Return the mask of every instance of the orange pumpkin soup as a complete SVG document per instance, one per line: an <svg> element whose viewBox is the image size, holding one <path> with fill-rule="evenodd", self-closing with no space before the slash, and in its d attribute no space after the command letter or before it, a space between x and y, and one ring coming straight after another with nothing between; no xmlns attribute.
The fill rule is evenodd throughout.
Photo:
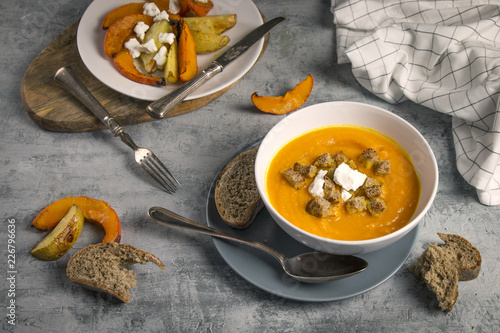
<svg viewBox="0 0 500 333"><path fill-rule="evenodd" d="M420 196L420 181L409 156L393 139L373 130L355 125L335 125L312 130L289 141L275 155L269 165L266 174L266 189L270 202L280 215L299 228L313 234L327 238L339 240L363 240L375 238L389 234L405 226L411 219L417 207ZM314 177L304 177L305 183L297 189L292 186L281 171L292 168L294 164L313 165L318 161L318 157L326 153L333 155L342 151L350 159L348 165L380 184L381 191L377 194L377 199L383 202L385 206L382 213L375 214L367 209L354 212L348 208L348 198L341 198L331 205L328 216L324 217L313 216L306 208L313 197L308 189ZM372 163L364 163L360 156L370 148L376 151L377 161L390 161L390 173L380 175ZM365 190L360 187L357 191L350 191L352 198L356 196L365 198ZM318 171L327 168L316 163ZM342 189L337 182L335 186L340 193Z"/></svg>

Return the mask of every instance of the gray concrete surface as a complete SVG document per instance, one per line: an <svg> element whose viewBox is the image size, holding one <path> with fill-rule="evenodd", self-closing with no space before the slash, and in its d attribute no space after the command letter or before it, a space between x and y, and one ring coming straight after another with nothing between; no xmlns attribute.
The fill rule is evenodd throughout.
<svg viewBox="0 0 500 333"><path fill-rule="evenodd" d="M183 182L183 187L174 195L165 194L152 185L136 166L129 151L106 130L74 134L48 132L38 127L26 114L20 96L21 79L27 67L45 46L82 15L91 0L26 0L22 1L2 1L0 13L0 97L2 113L0 143L1 168L0 205L2 220L0 233L3 275L0 297L2 304L1 330L9 332L109 332L113 331L162 332L359 332L366 331L397 332L497 332L500 326L499 247L499 223L500 207L485 207L478 202L474 189L464 182L454 166L454 154L450 128L450 118L411 103L390 105L372 96L360 87L351 74L349 66L336 64L334 30L329 0L295 1L254 0L266 18L282 15L288 19L273 31L267 51L245 78L219 99L192 113L178 117L127 127L128 132L137 142L168 158L171 169ZM414 125L430 143L438 160L440 180L436 201L422 223L416 244L408 260L394 276L376 288L358 296L335 302L313 303L294 301L274 296L257 288L236 274L220 256L210 238L171 230L149 222L146 217L147 208L154 205L163 206L194 220L203 221L207 191L221 165L240 148L261 137L284 116L267 115L256 111L250 101L250 93L281 94L310 73L315 77L315 88L306 105L330 101L343 100L367 103L389 109ZM70 281L65 274L65 267L70 255L87 244L99 242L104 234L92 225L85 225L83 234L69 254L58 261L46 262L35 259L28 252L44 235L30 228L31 221L44 206L58 198L84 195L108 201L122 219L122 241L154 253L167 265L164 273L152 265L135 267L139 283L132 293L132 302L126 305L104 295L83 289ZM417 283L407 268L428 243L437 241L436 232L458 233L479 247L483 257L483 268L477 280L460 284L460 297L451 314L440 311L433 296ZM15 281L9 280L7 239L10 233L9 224L15 224ZM15 314L14 325L9 324L8 313ZM8 307L13 300L15 304L14 312Z"/></svg>

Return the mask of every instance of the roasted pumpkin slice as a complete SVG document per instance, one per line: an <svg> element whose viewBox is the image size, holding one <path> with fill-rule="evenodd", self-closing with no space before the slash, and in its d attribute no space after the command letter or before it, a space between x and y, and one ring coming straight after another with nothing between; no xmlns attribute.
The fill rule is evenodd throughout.
<svg viewBox="0 0 500 333"><path fill-rule="evenodd" d="M105 36L104 45L104 50L106 55L111 58L123 50L124 43L130 36L132 34L137 23L141 21L150 26L153 24L153 17L147 15L139 14L125 16L115 21L108 29Z"/></svg>
<svg viewBox="0 0 500 333"><path fill-rule="evenodd" d="M102 27L104 30L109 28L115 21L129 15L135 15L143 13L143 8L144 2L139 3L131 3L123 5L113 10L106 15L102 23Z"/></svg>
<svg viewBox="0 0 500 333"><path fill-rule="evenodd" d="M283 96L279 96L275 97L271 96L260 96L256 93L251 95L251 99L254 105L260 110L267 113L280 114L285 114L295 110L302 106L306 102L310 95L314 84L313 76L310 73L306 78Z"/></svg>
<svg viewBox="0 0 500 333"><path fill-rule="evenodd" d="M197 58L196 49L196 45L190 30L189 26L183 21L178 21L176 24L176 29L178 36L178 56L179 76L180 80L184 82L188 81L196 76L198 72Z"/></svg>
<svg viewBox="0 0 500 333"><path fill-rule="evenodd" d="M166 81L162 78L155 76L141 73L136 67L133 59L128 50L125 49L118 53L113 59L113 63L115 67L122 75L131 80L139 83L146 84L154 86L164 86Z"/></svg>
<svg viewBox="0 0 500 333"><path fill-rule="evenodd" d="M102 228L106 234L102 242L112 241L120 243L121 233L121 226L120 221L116 213L109 204L103 201L83 196L77 197L69 197L58 200L48 206L41 211L34 220L31 225L35 228L41 230L53 230L59 222L68 212L73 205L77 206L82 210L85 221L96 225Z"/></svg>
<svg viewBox="0 0 500 333"><path fill-rule="evenodd" d="M205 1L185 0L185 2L194 15L199 17L206 16L208 13L214 6L213 2L210 0Z"/></svg>

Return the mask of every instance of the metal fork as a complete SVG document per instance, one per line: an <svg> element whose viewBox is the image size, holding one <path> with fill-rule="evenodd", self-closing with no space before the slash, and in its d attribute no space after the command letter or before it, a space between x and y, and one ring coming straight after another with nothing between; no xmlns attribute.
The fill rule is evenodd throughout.
<svg viewBox="0 0 500 333"><path fill-rule="evenodd" d="M124 143L134 150L136 162L155 180L160 184L165 191L172 194L176 191L177 187L180 183L171 173L168 169L149 149L138 147L130 137L116 121L93 96L69 67L62 67L55 73L54 80L58 82L63 86L82 103L110 129L114 136L119 136Z"/></svg>

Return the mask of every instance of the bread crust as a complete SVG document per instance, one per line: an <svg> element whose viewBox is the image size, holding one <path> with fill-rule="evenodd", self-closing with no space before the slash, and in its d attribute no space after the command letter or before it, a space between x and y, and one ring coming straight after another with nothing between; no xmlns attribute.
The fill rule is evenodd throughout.
<svg viewBox="0 0 500 333"><path fill-rule="evenodd" d="M249 226L253 221L255 217L264 206L263 202L258 192L255 181L254 169L255 157L258 150L258 146L242 153L230 160L220 173L215 188L215 201L217 209L222 219L226 224L235 229L243 229ZM239 196L229 194L230 189L236 189L246 192L241 194L241 196L250 196L251 200L245 201ZM230 215L230 211L235 208L233 206L238 206L239 212L242 216L238 218ZM239 173L242 167L248 171L244 174Z"/></svg>
<svg viewBox="0 0 500 333"><path fill-rule="evenodd" d="M455 264L457 268L459 276L459 280L464 281L472 280L478 277L481 268L482 260L479 250L473 246L470 242L461 236L454 234L450 234L438 233L438 236L446 243L442 247L446 250L450 250L458 254L458 258Z"/></svg>
<svg viewBox="0 0 500 333"><path fill-rule="evenodd" d="M136 286L135 273L124 268L124 267L139 263L144 264L151 261L163 270L165 269L164 265L159 258L152 254L127 244L121 244L114 242L106 242L87 246L76 253L73 256L68 262L66 272L69 279L89 289L99 291L105 292L116 297L125 303L129 302L131 298L129 291ZM97 281L93 280L87 276L82 276L78 275L79 269L82 269L86 264L90 264L95 273L104 270L99 263L103 260L107 262L112 261L115 263L114 269L117 273L112 276L121 276L125 274L126 278L120 277L116 278L116 281ZM107 287L104 282L111 282L117 285L115 288ZM94 254L107 255L107 257L99 256Z"/></svg>
<svg viewBox="0 0 500 333"><path fill-rule="evenodd" d="M477 278L481 267L481 256L479 251L468 241L459 235L451 234L438 233L438 236L446 243L441 245L435 244L429 244L428 248L421 255L409 268L412 273L424 284L432 291L436 294L440 307L447 312L451 311L458 298L458 280L467 281Z"/></svg>

